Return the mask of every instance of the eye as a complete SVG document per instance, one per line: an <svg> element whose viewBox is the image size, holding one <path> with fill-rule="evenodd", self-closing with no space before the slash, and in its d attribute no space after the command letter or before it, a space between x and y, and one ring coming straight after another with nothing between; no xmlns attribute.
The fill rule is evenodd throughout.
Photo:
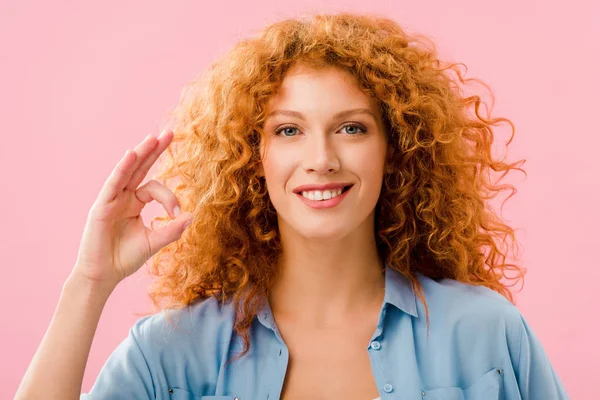
<svg viewBox="0 0 600 400"><path fill-rule="evenodd" d="M359 124L353 123L349 123L341 127L341 129L349 128L353 128L349 131L345 131L348 135L353 136L361 135L366 133L366 128ZM295 135L297 128L292 126L283 126L275 131L275 135L278 136L292 137L297 135ZM356 131L357 128L360 131Z"/></svg>
<svg viewBox="0 0 600 400"><path fill-rule="evenodd" d="M342 129L347 128L352 128L353 131L347 131L348 134L354 136L354 135L358 135L366 133L366 129L361 125L352 123L353 124L347 124L342 127ZM358 129L362 132L356 132L356 129Z"/></svg>
<svg viewBox="0 0 600 400"><path fill-rule="evenodd" d="M292 130L297 130L297 128L290 126L285 126L280 128L275 131L275 135L281 135L287 137L292 137L296 135L290 134L288 136L289 131Z"/></svg>

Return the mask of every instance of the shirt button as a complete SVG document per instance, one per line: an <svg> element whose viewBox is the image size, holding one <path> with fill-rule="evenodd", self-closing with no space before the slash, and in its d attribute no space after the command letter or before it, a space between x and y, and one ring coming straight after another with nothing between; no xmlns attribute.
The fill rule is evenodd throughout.
<svg viewBox="0 0 600 400"><path fill-rule="evenodd" d="M371 348L375 350L379 350L381 347L381 345L379 341L372 341L371 344Z"/></svg>
<svg viewBox="0 0 600 400"><path fill-rule="evenodd" d="M386 384L383 386L383 390L387 393L389 393L393 391L393 386L390 384Z"/></svg>

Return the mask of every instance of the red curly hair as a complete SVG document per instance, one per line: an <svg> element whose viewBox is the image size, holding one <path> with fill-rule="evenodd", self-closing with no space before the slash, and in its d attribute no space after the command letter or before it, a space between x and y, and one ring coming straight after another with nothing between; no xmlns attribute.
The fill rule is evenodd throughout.
<svg viewBox="0 0 600 400"><path fill-rule="evenodd" d="M194 212L194 221L179 240L161 249L154 257L150 273L157 276L148 291L155 308L164 309L185 307L194 301L216 296L220 301L233 300L237 311L233 330L244 339L244 356L250 348L249 329L256 314L264 304L275 280L281 249L276 214L258 170L261 162L259 145L267 112L267 102L277 91L288 70L299 62L316 69L333 66L346 70L356 77L361 89L380 104L391 150L392 172L385 175L381 194L376 208L375 233L379 253L386 263L409 279L417 295L425 302L416 273L436 279L448 278L469 284L487 286L513 301L509 288L524 277L524 268L507 262L509 243L517 244L514 229L502 222L487 202L504 190L516 191L515 186L490 181L492 170L506 174L524 162L505 163L492 157L493 127L505 121L511 128L511 142L515 127L509 119L482 116L481 106L486 104L479 95L465 96L462 91L468 82L480 80L465 78L456 64L439 61L433 41L422 35L410 35L394 21L380 16L340 13L285 20L272 24L255 37L241 41L227 54L212 64L206 73L185 86L178 104L170 115L175 137L154 178L172 189L180 201L182 210ZM169 217L155 217L152 222L165 220Z"/></svg>

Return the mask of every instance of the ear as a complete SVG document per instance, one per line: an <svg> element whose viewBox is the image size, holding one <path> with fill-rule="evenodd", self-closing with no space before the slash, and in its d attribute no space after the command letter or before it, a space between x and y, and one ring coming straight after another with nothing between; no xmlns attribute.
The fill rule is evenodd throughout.
<svg viewBox="0 0 600 400"><path fill-rule="evenodd" d="M258 175L259 177L263 177L265 176L264 171L264 169L262 164L263 163L259 164L258 169Z"/></svg>

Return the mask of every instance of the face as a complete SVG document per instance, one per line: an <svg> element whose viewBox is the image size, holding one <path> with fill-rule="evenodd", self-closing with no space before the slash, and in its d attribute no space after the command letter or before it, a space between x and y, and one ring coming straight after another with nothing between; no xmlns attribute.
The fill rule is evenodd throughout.
<svg viewBox="0 0 600 400"><path fill-rule="evenodd" d="M265 179L269 195L278 215L279 228L282 235L298 235L308 239L340 239L359 229L374 229L374 210L380 194L386 159L387 141L382 122L380 110L376 103L360 90L354 77L348 72L332 67L316 71L303 66L297 66L284 77L280 91L273 97L268 105L268 116L264 126L264 137L261 142L262 163L261 172Z"/></svg>

